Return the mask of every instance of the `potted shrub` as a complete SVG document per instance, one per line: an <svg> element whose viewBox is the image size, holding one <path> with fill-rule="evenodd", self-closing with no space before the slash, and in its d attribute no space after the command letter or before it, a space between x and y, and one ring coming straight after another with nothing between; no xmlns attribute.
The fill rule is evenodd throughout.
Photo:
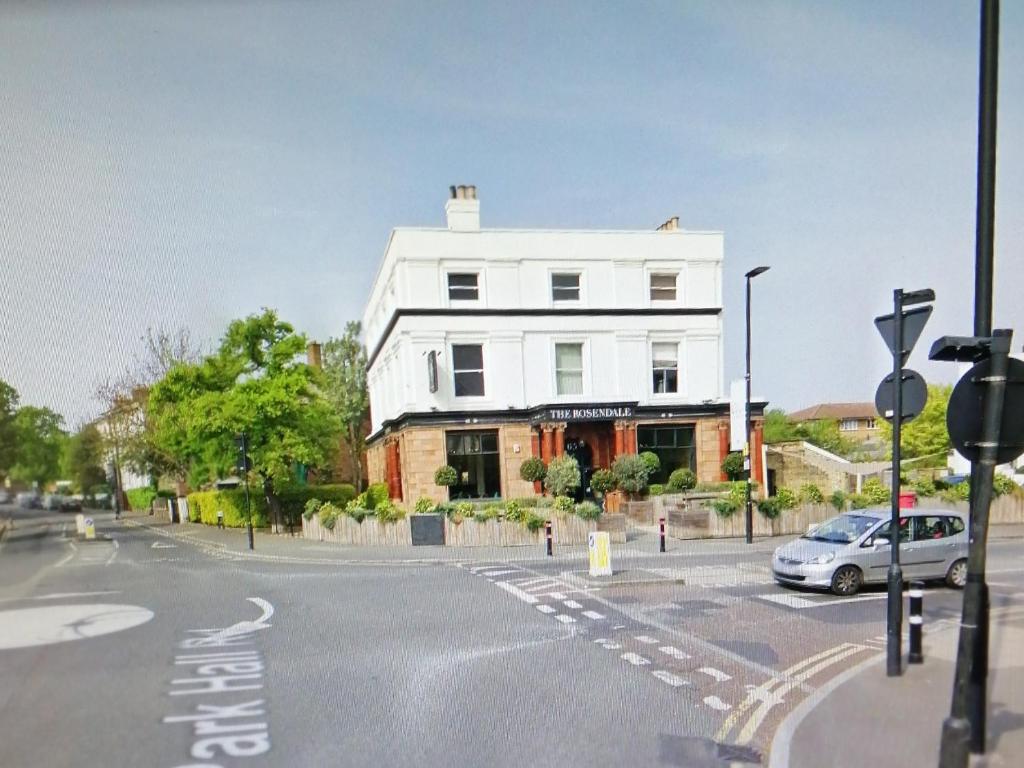
<svg viewBox="0 0 1024 768"><path fill-rule="evenodd" d="M547 468L544 484L545 488L555 496L566 496L573 492L580 486L581 476L578 464L575 458L568 456L563 456L551 460Z"/></svg>
<svg viewBox="0 0 1024 768"><path fill-rule="evenodd" d="M697 479L695 474L690 468L680 468L675 470L670 474L667 485L669 491L675 493L683 493L694 489L697 484Z"/></svg>
<svg viewBox="0 0 1024 768"><path fill-rule="evenodd" d="M447 465L442 465L435 470L434 481L437 486L446 487L450 487L456 485L458 481L458 474L454 467Z"/></svg>
<svg viewBox="0 0 1024 768"><path fill-rule="evenodd" d="M732 452L727 455L721 464L721 470L730 481L742 480L744 476L744 462L742 453L738 452Z"/></svg>
<svg viewBox="0 0 1024 768"><path fill-rule="evenodd" d="M532 457L525 460L520 467L520 476L524 480L534 483L535 489L538 493L541 489L539 484L543 482L547 473L547 467L539 457Z"/></svg>
<svg viewBox="0 0 1024 768"><path fill-rule="evenodd" d="M616 458L612 465L612 471L617 480L617 487L632 497L643 493L647 489L650 470L648 465L639 455L625 454Z"/></svg>

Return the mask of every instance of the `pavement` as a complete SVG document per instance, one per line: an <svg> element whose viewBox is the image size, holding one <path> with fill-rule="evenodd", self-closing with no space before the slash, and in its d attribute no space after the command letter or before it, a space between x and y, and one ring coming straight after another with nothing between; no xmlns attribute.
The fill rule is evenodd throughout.
<svg viewBox="0 0 1024 768"><path fill-rule="evenodd" d="M884 654L879 654L848 670L814 693L790 714L775 734L769 768L819 768L826 753L833 768L872 766L876 768L903 768L910 765L938 765L941 725L949 711L954 675L958 633L956 624L948 623L934 629L926 628L923 664L905 665L902 677L887 678ZM972 757L971 766L998 768L1020 765L1024 749L1024 603L1005 603L992 611L986 755Z"/></svg>

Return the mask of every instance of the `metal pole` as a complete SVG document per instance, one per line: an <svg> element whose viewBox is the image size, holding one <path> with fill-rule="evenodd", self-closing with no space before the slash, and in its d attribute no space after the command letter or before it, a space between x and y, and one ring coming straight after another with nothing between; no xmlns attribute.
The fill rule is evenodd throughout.
<svg viewBox="0 0 1024 768"><path fill-rule="evenodd" d="M662 553L666 552L666 521L664 517L660 517L659 520L660 552Z"/></svg>
<svg viewBox="0 0 1024 768"><path fill-rule="evenodd" d="M968 750L983 754L985 746L989 621L989 597L985 576L988 517L994 474L994 457L1000 432L1009 342L1007 338L1005 352L993 345L991 375L983 411L982 445L978 462L972 463L971 478L968 572L964 595L954 686L950 715L943 721L939 765L943 768L962 768L968 764ZM992 308L997 119L999 17L999 0L982 0L980 27L975 279L974 335L980 337L992 336Z"/></svg>
<svg viewBox="0 0 1024 768"><path fill-rule="evenodd" d="M745 540L747 544L751 544L753 540L752 531L752 499L751 480L752 458L750 449L751 435L751 279L749 274L746 278L746 303L745 310L746 324L745 375L745 444L744 451L745 483Z"/></svg>
<svg viewBox="0 0 1024 768"><path fill-rule="evenodd" d="M903 578L899 554L900 543L899 510L902 404L903 332L903 289L896 289L893 294L894 316L893 370L894 394L891 499L890 544L891 562L888 570L887 651L886 673L890 677L901 676L902 619L903 615Z"/></svg>

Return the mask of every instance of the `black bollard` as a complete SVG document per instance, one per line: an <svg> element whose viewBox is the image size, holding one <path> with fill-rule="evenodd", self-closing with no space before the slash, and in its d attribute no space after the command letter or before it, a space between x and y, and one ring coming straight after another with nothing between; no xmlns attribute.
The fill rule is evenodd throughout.
<svg viewBox="0 0 1024 768"><path fill-rule="evenodd" d="M908 663L917 664L923 663L922 639L923 621L922 616L923 594L923 582L916 581L911 583L911 587L909 591L909 648Z"/></svg>
<svg viewBox="0 0 1024 768"><path fill-rule="evenodd" d="M666 521L664 517L660 517L659 520L660 548L660 552L666 552Z"/></svg>
<svg viewBox="0 0 1024 768"><path fill-rule="evenodd" d="M553 537L552 524L550 520L545 522L546 548L546 552L547 556L553 556Z"/></svg>

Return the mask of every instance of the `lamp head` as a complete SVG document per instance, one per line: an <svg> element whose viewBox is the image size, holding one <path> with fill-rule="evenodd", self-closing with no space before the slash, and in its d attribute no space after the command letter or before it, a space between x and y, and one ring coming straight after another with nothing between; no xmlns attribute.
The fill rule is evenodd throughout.
<svg viewBox="0 0 1024 768"><path fill-rule="evenodd" d="M747 272L745 276L748 279L750 279L764 273L770 269L770 266L759 266Z"/></svg>

